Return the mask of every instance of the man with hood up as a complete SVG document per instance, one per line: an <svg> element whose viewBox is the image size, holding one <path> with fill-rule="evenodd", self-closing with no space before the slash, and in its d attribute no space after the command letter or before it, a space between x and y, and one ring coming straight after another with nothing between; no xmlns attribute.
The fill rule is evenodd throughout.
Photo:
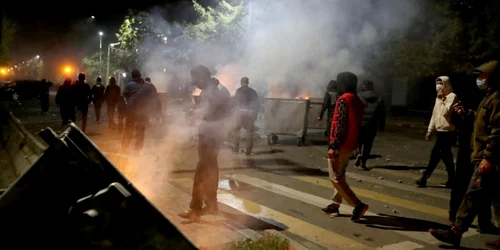
<svg viewBox="0 0 500 250"><path fill-rule="evenodd" d="M58 89L55 99L55 104L59 107L62 120L62 125L65 126L70 122L75 122L75 109L74 105L73 94L71 88L72 81L71 78L67 77L62 84Z"/></svg>
<svg viewBox="0 0 500 250"><path fill-rule="evenodd" d="M452 122L453 106L457 103L458 99L454 93L449 80L448 76L441 76L436 79L436 86L437 96L433 110L432 115L425 138L428 142L431 138L432 132L437 131L437 136L434 148L432 150L428 166L420 179L416 181L417 187L426 187L427 180L432 174L440 160L442 159L445 165L448 175L448 181L442 185L448 188L452 188L455 177L455 169L453 155L451 149L455 139L455 127Z"/></svg>
<svg viewBox="0 0 500 250"><path fill-rule="evenodd" d="M74 98L74 103L76 108L81 114L82 124L81 128L84 133L86 131L88 114L88 107L92 99L92 94L90 86L85 82L86 75L83 72L78 74L78 80L72 86L72 90Z"/></svg>
<svg viewBox="0 0 500 250"><path fill-rule="evenodd" d="M328 154L329 172L329 176L337 193L332 198L332 203L321 210L333 217L339 216L339 208L343 199L347 201L354 208L351 220L356 222L365 214L368 209L368 205L362 203L348 185L345 178L346 170L351 156L358 145L359 135L364 109L364 105L360 99L356 94L357 84L357 76L350 72L342 72L337 76L337 80L339 87L339 92L340 96L336 103L331 128Z"/></svg>
<svg viewBox="0 0 500 250"><path fill-rule="evenodd" d="M480 66L473 72L477 77L476 83L479 89L485 92L485 96L480 104L476 113L474 125L474 130L471 142L473 148L471 157L473 163L476 167L465 196L456 215L455 221L450 229L446 230L440 229L431 229L430 232L436 239L456 246L460 245L462 234L468 230L478 212L478 206L482 203L490 200L495 209L500 208L500 172L499 165L500 167L500 69L497 61L490 61ZM500 249L500 240L495 242L487 242L486 245L491 249Z"/></svg>
<svg viewBox="0 0 500 250"><path fill-rule="evenodd" d="M326 122L327 128L325 132L325 136L329 137L332 120L333 116L333 112L335 105L336 102L339 96L338 93L338 84L336 80L332 80L328 83L327 88L327 90L324 97L322 107L320 111L318 116L318 120L321 121L326 110L327 112L327 118Z"/></svg>
<svg viewBox="0 0 500 250"><path fill-rule="evenodd" d="M117 105L120 99L121 92L121 88L117 85L116 80L113 76L109 79L109 83L108 86L106 86L104 94L104 101L105 99L107 105L107 109L109 128L114 128L116 127L115 118L115 111L117 107Z"/></svg>
<svg viewBox="0 0 500 250"><path fill-rule="evenodd" d="M198 136L199 134L198 149L199 159L194 178L192 193L192 198L188 209L184 212L177 214L181 217L193 221L197 221L202 214L218 214L217 195L218 183L219 179L218 162L217 158L224 138L224 127L226 120L230 113L230 93L216 78L212 78L208 69L202 65L197 65L190 71L193 84L202 90L199 97L200 99L199 108L197 111L202 120L199 126Z"/></svg>
<svg viewBox="0 0 500 250"><path fill-rule="evenodd" d="M358 94L365 106L364 114L360 133L359 154L356 158L355 166L357 167L361 166L364 170L368 170L366 163L370 155L371 149L376 135L377 129L384 132L385 124L385 108L383 100L374 90L373 81L365 80L361 86L360 91Z"/></svg>
<svg viewBox="0 0 500 250"><path fill-rule="evenodd" d="M97 77L96 81L96 85L95 85L91 88L93 99L94 108L96 116L96 123L100 123L101 112L101 108L104 101L104 96L105 88L102 84L102 80L101 77Z"/></svg>

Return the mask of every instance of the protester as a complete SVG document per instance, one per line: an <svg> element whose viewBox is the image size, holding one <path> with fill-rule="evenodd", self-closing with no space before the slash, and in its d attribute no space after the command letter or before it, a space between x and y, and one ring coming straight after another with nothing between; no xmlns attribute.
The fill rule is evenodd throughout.
<svg viewBox="0 0 500 250"><path fill-rule="evenodd" d="M360 98L356 95L357 81L357 76L350 72L342 72L337 76L337 80L339 87L339 92L340 96L336 103L331 128L328 154L329 172L329 176L337 193L332 198L332 203L321 210L333 217L339 216L339 208L343 199L347 201L354 208L351 220L358 221L368 210L369 206L361 202L356 195L347 184L345 176L347 167L349 163L349 159L358 145L358 137L364 110L364 106Z"/></svg>
<svg viewBox="0 0 500 250"><path fill-rule="evenodd" d="M77 81L72 86L72 92L74 96L74 102L76 109L80 112L81 116L82 122L81 128L83 132L86 132L88 113L88 107L92 99L92 94L90 86L86 83L85 79L86 77L84 73L79 73Z"/></svg>
<svg viewBox="0 0 500 250"><path fill-rule="evenodd" d="M92 92L92 101L93 101L96 118L97 123L100 123L100 120L101 108L104 101L104 93L105 89L103 85L102 84L102 80L99 76L96 81L96 85L93 86L91 90Z"/></svg>
<svg viewBox="0 0 500 250"><path fill-rule="evenodd" d="M114 128L116 127L115 118L115 111L117 107L119 100L120 100L121 88L117 85L115 77L111 77L109 81L109 83L105 90L104 95L104 100L106 101L108 118L109 128Z"/></svg>
<svg viewBox="0 0 500 250"><path fill-rule="evenodd" d="M455 127L452 121L453 105L457 103L458 99L454 93L449 80L448 76L441 76L436 79L436 86L437 96L433 110L431 120L428 127L428 131L425 137L427 141L431 140L431 136L432 132L437 131L437 138L431 154L428 166L420 179L416 181L417 186L423 188L427 186L427 180L432 174L440 160L442 159L445 165L448 174L448 178L447 182L441 185L450 189L453 185L455 176L455 169L452 151L451 148L454 143L455 138Z"/></svg>
<svg viewBox="0 0 500 250"><path fill-rule="evenodd" d="M338 93L338 85L337 81L333 80L332 80L328 83L327 87L327 91L325 93L323 100L322 106L317 119L320 121L323 119L323 114L324 116L325 111L327 111L327 115L326 124L327 128L325 131L325 136L329 138L330 132L335 104L339 96Z"/></svg>
<svg viewBox="0 0 500 250"><path fill-rule="evenodd" d="M55 104L59 107L62 120L62 125L64 126L69 124L69 122L75 122L75 112L74 99L73 101L74 96L72 90L72 82L71 78L67 77L62 84L58 89L55 99Z"/></svg>
<svg viewBox="0 0 500 250"><path fill-rule="evenodd" d="M47 82L47 80L46 79L42 79L40 82L39 87L39 98L41 107L43 114L47 114L49 110L49 90L52 85L52 82Z"/></svg>

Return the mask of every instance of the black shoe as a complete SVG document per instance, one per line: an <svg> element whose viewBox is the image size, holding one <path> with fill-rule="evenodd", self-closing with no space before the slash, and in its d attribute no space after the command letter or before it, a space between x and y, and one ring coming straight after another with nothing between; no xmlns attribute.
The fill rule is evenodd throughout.
<svg viewBox="0 0 500 250"><path fill-rule="evenodd" d="M353 211L353 214L351 218L352 221L356 222L363 217L367 210L368 210L369 206L365 204L361 203L361 204L356 206Z"/></svg>
<svg viewBox="0 0 500 250"><path fill-rule="evenodd" d="M462 238L462 234L457 231L458 230L452 229L430 229L429 231L433 237L443 242L456 246L460 246L461 238Z"/></svg>
<svg viewBox="0 0 500 250"><path fill-rule="evenodd" d="M496 227L493 223L489 222L491 223L483 225L482 224L478 225L476 231L481 234L485 234L500 235L500 228Z"/></svg>
<svg viewBox="0 0 500 250"><path fill-rule="evenodd" d="M190 209L187 209L186 211L179 213L178 214L179 217L190 220L191 221L195 221L199 220L200 216L201 216L201 212Z"/></svg>
<svg viewBox="0 0 500 250"><path fill-rule="evenodd" d="M489 241L485 243L485 245L488 249L499 250L500 250L500 240L496 240L498 241Z"/></svg>
<svg viewBox="0 0 500 250"><path fill-rule="evenodd" d="M426 183L427 179L423 177L421 178L420 179L416 181L417 187L421 188L425 188L426 187Z"/></svg>
<svg viewBox="0 0 500 250"><path fill-rule="evenodd" d="M202 208L201 215L217 215L219 214L218 207L216 206L206 206Z"/></svg>
<svg viewBox="0 0 500 250"><path fill-rule="evenodd" d="M359 154L356 158L355 165L356 167L360 167L362 158L361 154L360 156Z"/></svg>
<svg viewBox="0 0 500 250"><path fill-rule="evenodd" d="M361 164L360 168L358 169L360 170L369 171L370 170L365 164Z"/></svg>
<svg viewBox="0 0 500 250"><path fill-rule="evenodd" d="M340 215L338 205L332 204L331 204L326 207L321 209L324 213L330 215L332 217L336 217Z"/></svg>

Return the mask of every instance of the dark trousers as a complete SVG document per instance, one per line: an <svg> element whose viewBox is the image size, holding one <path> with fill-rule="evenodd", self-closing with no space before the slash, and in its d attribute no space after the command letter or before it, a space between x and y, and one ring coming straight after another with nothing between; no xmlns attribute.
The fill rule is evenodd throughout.
<svg viewBox="0 0 500 250"><path fill-rule="evenodd" d="M107 101L107 111L109 127L113 128L116 126L115 119L115 111L117 106L117 102L113 102L109 101L108 103Z"/></svg>
<svg viewBox="0 0 500 250"><path fill-rule="evenodd" d="M94 101L93 104L94 102L94 106L96 117L96 121L99 122L100 120L101 113L101 109L103 102L104 101Z"/></svg>
<svg viewBox="0 0 500 250"><path fill-rule="evenodd" d="M246 151L244 151L248 154L250 154L252 150L253 146L253 136L255 125L255 117L253 113L254 112L240 112L238 115L238 119L235 127L231 132L230 138L232 138L232 142L235 150L239 150L240 134L240 132L241 128L245 129Z"/></svg>
<svg viewBox="0 0 500 250"><path fill-rule="evenodd" d="M75 122L75 110L74 106L68 105L70 106L66 105L62 104L64 105L60 105L60 113L62 120L62 124L63 126L68 125L69 121Z"/></svg>
<svg viewBox="0 0 500 250"><path fill-rule="evenodd" d="M368 124L370 125L366 125L362 126L360 131L359 146L358 150L361 155L361 161L362 165L365 165L370 156L370 154L376 134L377 130L377 126L376 125Z"/></svg>
<svg viewBox="0 0 500 250"><path fill-rule="evenodd" d="M331 130L332 118L328 118L330 119L327 119L326 124L326 128L325 135L328 139L329 141L329 138Z"/></svg>
<svg viewBox="0 0 500 250"><path fill-rule="evenodd" d="M463 200L456 215L456 219L454 225L460 232L466 232L475 218L477 214L485 215L489 214L491 220L491 214L490 203L497 209L500 208L500 191L500 173L494 168L486 175L480 176L477 166L476 166L471 180L470 180L468 188ZM492 222L490 220L486 221L487 216L479 217L478 225L487 225Z"/></svg>
<svg viewBox="0 0 500 250"><path fill-rule="evenodd" d="M42 111L42 112L47 113L49 109L49 95L48 93L46 94L41 94L40 97L40 103Z"/></svg>
<svg viewBox="0 0 500 250"><path fill-rule="evenodd" d="M146 117L139 116L127 115L126 120L125 126L125 130L122 139L122 150L126 150L128 147L133 137L135 138L135 150L138 151L143 148L146 125L148 120Z"/></svg>
<svg viewBox="0 0 500 250"><path fill-rule="evenodd" d="M219 177L218 162L218 156L222 142L222 138L215 135L199 135L198 149L199 159L195 173L192 194L192 199L190 203L190 209L200 212L204 204L209 207L217 206L217 193Z"/></svg>
<svg viewBox="0 0 500 250"><path fill-rule="evenodd" d="M117 125L119 133L121 133L123 130L124 124L124 120L126 120L126 112L122 110L118 110L118 120Z"/></svg>
<svg viewBox="0 0 500 250"><path fill-rule="evenodd" d="M454 132L437 132L436 142L432 151L431 154L429 163L423 175L424 180L430 177L440 161L443 160L448 174L448 182L453 183L455 176L455 170L453 156L451 149L451 147L453 144L453 140L455 139Z"/></svg>
<svg viewBox="0 0 500 250"><path fill-rule="evenodd" d="M81 130L84 132L86 132L87 123L88 113L88 106L78 106L77 109L81 114L82 123Z"/></svg>

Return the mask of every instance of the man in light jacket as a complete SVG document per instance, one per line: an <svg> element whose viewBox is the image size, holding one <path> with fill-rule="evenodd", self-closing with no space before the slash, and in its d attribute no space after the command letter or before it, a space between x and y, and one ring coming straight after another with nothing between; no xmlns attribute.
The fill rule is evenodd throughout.
<svg viewBox="0 0 500 250"><path fill-rule="evenodd" d="M418 187L426 187L427 180L432 174L440 160L443 160L448 174L448 181L442 185L448 188L451 188L453 184L455 176L455 172L453 156L451 149L453 144L455 128L454 124L452 122L453 106L457 103L458 99L454 93L448 76L441 76L436 79L436 86L437 96L433 110L431 119L425 139L429 142L432 132L437 131L437 136L434 148L432 150L429 163L423 175L416 183Z"/></svg>

